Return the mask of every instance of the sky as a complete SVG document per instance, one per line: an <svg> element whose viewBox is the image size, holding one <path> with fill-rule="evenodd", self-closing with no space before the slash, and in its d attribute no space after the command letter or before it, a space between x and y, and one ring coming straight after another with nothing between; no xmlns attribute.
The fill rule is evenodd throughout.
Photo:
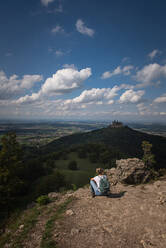
<svg viewBox="0 0 166 248"><path fill-rule="evenodd" d="M117 120L127 122L159 122L166 123L166 14L166 2L162 0L101 0L30 0L26 1L18 0L7 0L1 1L0 16L0 120L83 120L106 121Z"/></svg>

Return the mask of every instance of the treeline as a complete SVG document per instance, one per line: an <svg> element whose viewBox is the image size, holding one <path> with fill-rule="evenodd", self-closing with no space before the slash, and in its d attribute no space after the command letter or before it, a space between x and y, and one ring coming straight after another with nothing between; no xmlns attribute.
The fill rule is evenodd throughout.
<svg viewBox="0 0 166 248"><path fill-rule="evenodd" d="M79 158L87 158L89 159L91 163L102 163L104 168L106 164L107 166L107 168L111 168L115 166L115 162L117 159L126 158L126 155L115 148L111 148L111 147L102 143L97 143L99 144L94 143L81 145L71 148L70 151L78 152L77 153Z"/></svg>

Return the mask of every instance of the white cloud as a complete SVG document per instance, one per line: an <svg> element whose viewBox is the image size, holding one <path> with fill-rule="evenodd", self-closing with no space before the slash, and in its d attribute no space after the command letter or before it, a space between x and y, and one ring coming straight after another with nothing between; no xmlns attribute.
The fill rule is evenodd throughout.
<svg viewBox="0 0 166 248"><path fill-rule="evenodd" d="M53 0L41 0L41 3L45 6L47 7L49 3L51 3L55 1Z"/></svg>
<svg viewBox="0 0 166 248"><path fill-rule="evenodd" d="M153 50L150 54L149 52L148 56L152 61L157 55L162 54L160 53L162 52L157 49Z"/></svg>
<svg viewBox="0 0 166 248"><path fill-rule="evenodd" d="M129 65L125 66L122 68L122 73L125 75L130 75L132 69L133 71L134 67L135 66Z"/></svg>
<svg viewBox="0 0 166 248"><path fill-rule="evenodd" d="M161 115L165 116L166 114L166 112L160 112L160 116Z"/></svg>
<svg viewBox="0 0 166 248"><path fill-rule="evenodd" d="M155 99L154 100L155 103L166 103L166 94L161 95L163 96L158 97Z"/></svg>
<svg viewBox="0 0 166 248"><path fill-rule="evenodd" d="M42 86L39 92L31 95L27 95L17 100L22 103L24 103L22 102L29 103L32 99L32 102L35 101L43 96L47 96L47 97L61 94L68 93L76 89L81 87L84 81L90 77L92 73L90 68L83 69L79 71L75 69L71 68L67 68L59 70L50 78L46 79L45 83Z"/></svg>
<svg viewBox="0 0 166 248"><path fill-rule="evenodd" d="M106 105L110 105L114 103L114 102L113 98L117 95L117 91L121 89L117 86L112 87L114 88L93 88L89 90L84 90L79 96L72 99L68 99L59 103L58 107L62 110L69 110L83 109L89 109L90 106L99 106L104 104Z"/></svg>
<svg viewBox="0 0 166 248"><path fill-rule="evenodd" d="M60 33L64 33L64 29L59 25L55 25L57 26L50 31L55 34Z"/></svg>
<svg viewBox="0 0 166 248"><path fill-rule="evenodd" d="M147 105L146 107L144 103L140 103L136 105L139 111L145 111L147 109Z"/></svg>
<svg viewBox="0 0 166 248"><path fill-rule="evenodd" d="M17 104L28 103L32 103L38 100L39 96L39 94L38 93L34 93L30 96L28 95L22 97L21 96L18 100L12 101Z"/></svg>
<svg viewBox="0 0 166 248"><path fill-rule="evenodd" d="M43 85L41 89L41 93L43 94L62 93L69 92L82 86L83 81L90 77L92 73L90 68L83 69L79 71L75 69L69 68L65 68L67 69L62 69L57 71L56 74L53 74L52 78L48 78Z"/></svg>
<svg viewBox="0 0 166 248"><path fill-rule="evenodd" d="M55 53L56 56L59 57L63 56L64 54L65 53L60 50L57 50Z"/></svg>
<svg viewBox="0 0 166 248"><path fill-rule="evenodd" d="M125 57L122 59L122 63L124 63L130 60L130 58L129 57Z"/></svg>
<svg viewBox="0 0 166 248"><path fill-rule="evenodd" d="M94 33L95 33L93 29L86 27L84 23L81 19L78 19L76 23L76 27L77 31L81 33L82 34L87 35L91 37L93 37Z"/></svg>
<svg viewBox="0 0 166 248"><path fill-rule="evenodd" d="M135 91L131 89L127 90L121 95L121 96L119 100L120 103L136 103L140 101L142 97L145 93L145 91L143 90Z"/></svg>
<svg viewBox="0 0 166 248"><path fill-rule="evenodd" d="M103 88L101 89L97 88L93 88L89 90L84 90L79 96L72 99L63 100L61 99L54 101L54 106L52 101L52 104L55 109L56 107L56 111L76 111L81 109L85 109L89 111L93 111L94 106L97 106L97 108L103 105L104 103L104 106L108 106L114 103L113 97L114 98L117 94L116 92L121 89L117 86L112 87L114 88Z"/></svg>
<svg viewBox="0 0 166 248"><path fill-rule="evenodd" d="M107 71L103 73L101 77L102 79L106 79L111 77L111 72L109 71Z"/></svg>
<svg viewBox="0 0 166 248"><path fill-rule="evenodd" d="M151 111L148 106L147 107L144 103L140 103L136 105L136 106L138 110L140 115L151 115Z"/></svg>
<svg viewBox="0 0 166 248"><path fill-rule="evenodd" d="M128 66L124 66L122 69L119 65L113 72L108 71L104 72L101 77L102 79L106 79L116 75L122 74L125 75L130 75L131 71L134 67L131 65L126 65Z"/></svg>
<svg viewBox="0 0 166 248"><path fill-rule="evenodd" d="M119 89L119 87L117 86L112 87L114 88L100 88L102 89L97 88L93 88L90 90L86 90L81 93L81 95L73 99L72 102L76 103L80 103L97 102L106 100L110 100L118 94L116 93Z"/></svg>
<svg viewBox="0 0 166 248"><path fill-rule="evenodd" d="M160 79L162 78L166 78L166 65L163 65L163 66L156 63L152 63L154 64L151 64L144 66L141 70L137 71L136 76L132 77L137 81L142 83L136 85L136 87L145 87L151 85L158 85Z"/></svg>
<svg viewBox="0 0 166 248"><path fill-rule="evenodd" d="M34 83L39 82L43 80L43 77L40 75L24 75L22 79L19 79L17 75L13 75L8 78L7 78L6 74L2 71L0 71L0 99L7 99L12 98L15 94L19 94L23 92L25 90L29 89L33 87Z"/></svg>
<svg viewBox="0 0 166 248"><path fill-rule="evenodd" d="M43 77L40 75L24 75L22 80L21 81L21 85L19 85L23 88L28 89L32 88L35 82L39 82L43 80Z"/></svg>

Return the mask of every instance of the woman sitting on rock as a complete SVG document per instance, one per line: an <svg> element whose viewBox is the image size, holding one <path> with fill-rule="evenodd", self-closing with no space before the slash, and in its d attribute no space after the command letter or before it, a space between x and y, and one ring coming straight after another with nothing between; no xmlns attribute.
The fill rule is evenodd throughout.
<svg viewBox="0 0 166 248"><path fill-rule="evenodd" d="M96 170L97 176L96 176L93 178L91 178L90 183L91 190L92 196L93 197L97 196L108 195L109 193L110 188L110 184L106 175L104 175L104 169L100 168L97 168Z"/></svg>

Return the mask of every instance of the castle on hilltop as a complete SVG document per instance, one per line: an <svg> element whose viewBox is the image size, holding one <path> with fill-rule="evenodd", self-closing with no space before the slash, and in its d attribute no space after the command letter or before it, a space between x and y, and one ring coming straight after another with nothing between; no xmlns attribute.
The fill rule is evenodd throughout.
<svg viewBox="0 0 166 248"><path fill-rule="evenodd" d="M119 128L123 127L123 123L115 120L111 122L113 123L108 127L115 128Z"/></svg>

